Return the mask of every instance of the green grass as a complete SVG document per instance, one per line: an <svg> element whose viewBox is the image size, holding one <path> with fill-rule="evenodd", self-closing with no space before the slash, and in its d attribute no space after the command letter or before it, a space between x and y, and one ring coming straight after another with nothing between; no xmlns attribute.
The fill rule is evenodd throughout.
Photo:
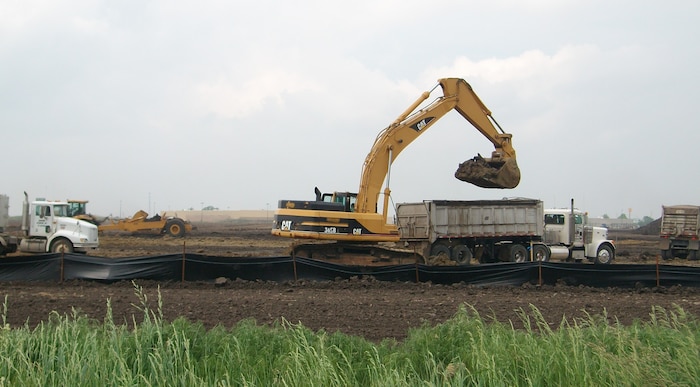
<svg viewBox="0 0 700 387"><path fill-rule="evenodd" d="M0 385L163 386L454 386L473 385L498 386L551 386L555 385L616 386L692 386L700 381L700 331L697 320L679 308L669 311L655 307L648 321L625 326L612 322L604 315L574 321L546 322L535 307L520 312L525 328L518 330L507 324L485 321L470 307L462 306L451 319L443 324L412 330L404 342L389 340L377 343L337 333L317 332L283 320L272 326L260 326L251 320L243 321L231 329L217 328L206 330L202 325L181 319L166 323L162 317L160 296L157 310L149 310L147 299L140 287L134 286L143 317L128 324L115 324L109 311L103 322L91 320L75 311L69 315L52 314L48 320L35 327L10 327L5 323L7 296L3 311L3 325L0 330Z"/></svg>

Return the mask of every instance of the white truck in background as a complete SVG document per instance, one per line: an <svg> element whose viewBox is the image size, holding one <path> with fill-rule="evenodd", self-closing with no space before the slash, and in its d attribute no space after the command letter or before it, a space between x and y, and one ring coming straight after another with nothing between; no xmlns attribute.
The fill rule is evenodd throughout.
<svg viewBox="0 0 700 387"><path fill-rule="evenodd" d="M17 252L38 253L70 253L74 252L85 253L90 250L95 249L99 246L98 231L97 226L88 222L69 217L69 204L65 202L38 199L30 203L25 191L25 199L23 203L21 231L23 235L17 236L8 234L5 230L9 217L9 198L5 195L0 195L0 255Z"/></svg>
<svg viewBox="0 0 700 387"><path fill-rule="evenodd" d="M587 214L573 208L573 201L570 209L544 209L542 201L534 199L514 198L515 199L464 201L432 200L415 203L402 203L397 206L396 215L401 241L405 247L433 260L438 263L450 260L460 265L475 263L542 261L557 259L580 262L586 259L597 264L611 264L615 255L614 241L607 239L607 228L588 226Z"/></svg>

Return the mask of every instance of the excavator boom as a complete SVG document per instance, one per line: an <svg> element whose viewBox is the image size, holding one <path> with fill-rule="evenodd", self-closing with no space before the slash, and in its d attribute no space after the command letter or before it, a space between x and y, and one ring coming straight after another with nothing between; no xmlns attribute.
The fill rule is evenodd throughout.
<svg viewBox="0 0 700 387"><path fill-rule="evenodd" d="M430 97L431 92L426 91L389 126L380 132L364 162L360 186L358 193L358 212L376 212L377 201L391 164L406 147L447 113L454 109L470 123L496 147L489 159L479 155L460 164L454 176L458 179L485 188L515 188L520 180L520 173L516 161L516 155L511 142L512 135L504 132L493 118L491 113L465 80L457 78L444 78L437 81L444 94L421 110L415 111L418 106Z"/></svg>

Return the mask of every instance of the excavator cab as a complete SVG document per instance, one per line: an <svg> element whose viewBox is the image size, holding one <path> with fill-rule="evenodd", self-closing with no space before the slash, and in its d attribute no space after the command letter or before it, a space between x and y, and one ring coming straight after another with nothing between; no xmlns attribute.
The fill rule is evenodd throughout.
<svg viewBox="0 0 700 387"><path fill-rule="evenodd" d="M507 158L501 157L500 153L494 152L491 158L483 158L480 154L475 157L460 164L455 174L455 178L475 185L484 188L495 188L510 189L515 187L519 184L520 178L520 172L515 158Z"/></svg>
<svg viewBox="0 0 700 387"><path fill-rule="evenodd" d="M357 198L357 193L344 192L322 193L316 186L315 188L316 201L326 202L331 203L339 203L343 205L345 212L354 212L356 204Z"/></svg>

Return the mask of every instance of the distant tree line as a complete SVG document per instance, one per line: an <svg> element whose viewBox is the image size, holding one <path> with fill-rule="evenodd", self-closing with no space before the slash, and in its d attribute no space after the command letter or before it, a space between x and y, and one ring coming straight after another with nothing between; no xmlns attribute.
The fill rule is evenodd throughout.
<svg viewBox="0 0 700 387"><path fill-rule="evenodd" d="M640 227L642 227L654 221L654 219L648 216L644 216L642 219L637 221L636 224ZM616 218L619 219L628 219L627 215L623 213ZM610 216L604 213L603 218L606 219L610 219Z"/></svg>
<svg viewBox="0 0 700 387"><path fill-rule="evenodd" d="M220 208L209 205L209 206L204 207L200 210L207 211L211 211L220 210L218 209ZM198 210L193 207L188 208L189 211L196 211Z"/></svg>

